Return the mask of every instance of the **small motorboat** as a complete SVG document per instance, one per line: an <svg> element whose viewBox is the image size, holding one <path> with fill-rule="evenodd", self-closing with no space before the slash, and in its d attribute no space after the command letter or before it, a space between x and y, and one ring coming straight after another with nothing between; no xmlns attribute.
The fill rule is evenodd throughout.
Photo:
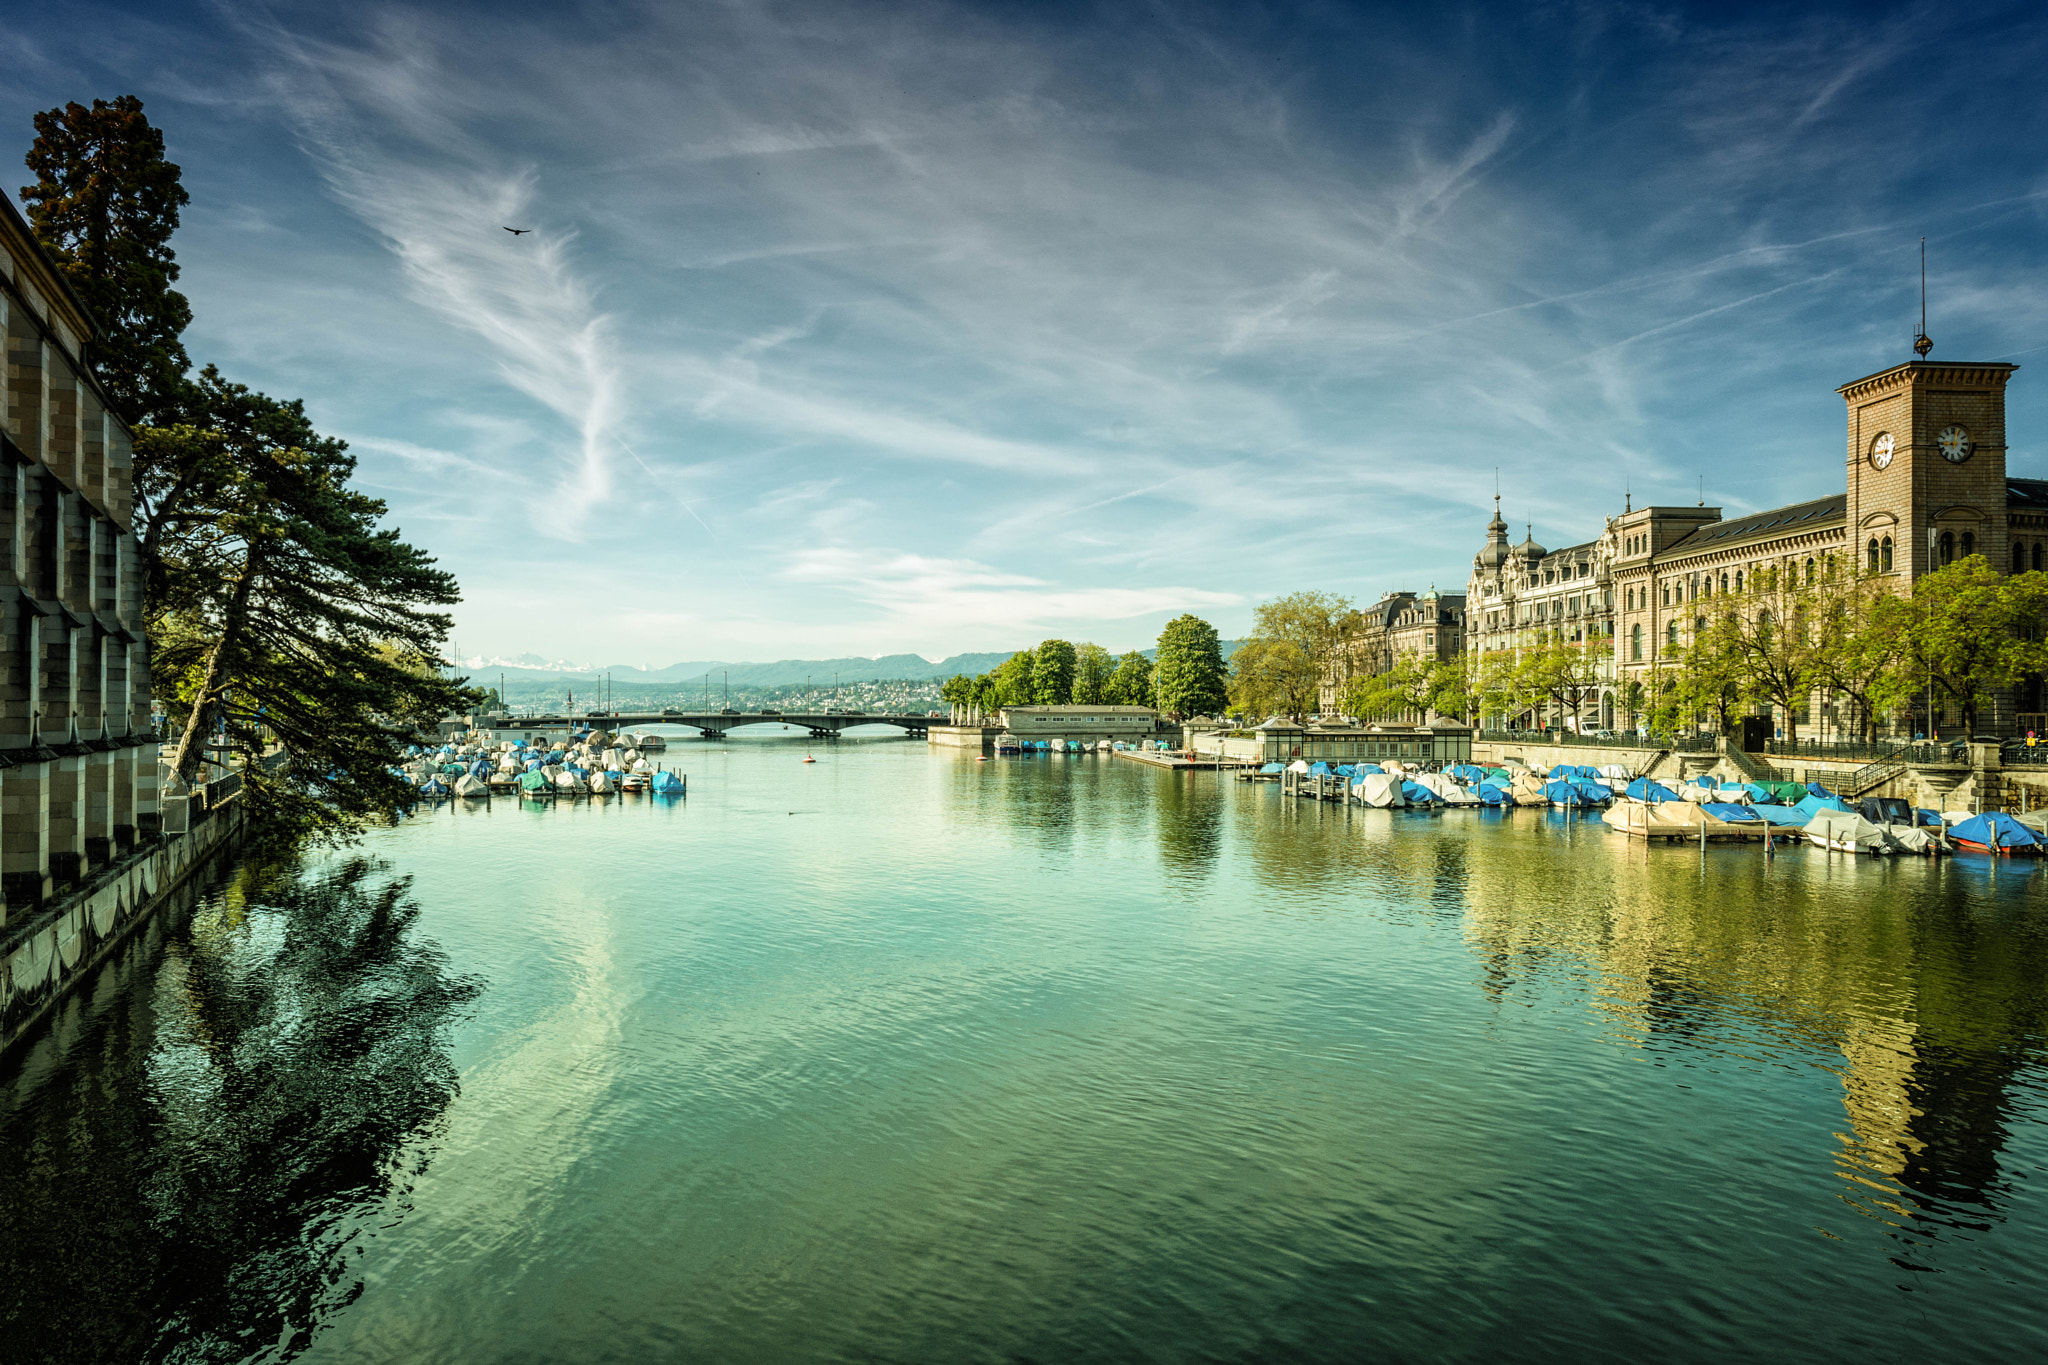
<svg viewBox="0 0 2048 1365"><path fill-rule="evenodd" d="M2042 840L2030 829L2012 816L2002 812L1990 812L1977 815L1951 825L1947 832L1950 839L1959 847L1970 851L2004 856L2019 855L2041 855L2044 847Z"/></svg>
<svg viewBox="0 0 2048 1365"><path fill-rule="evenodd" d="M815 758L809 755L807 755L801 762L805 764L811 764L816 762Z"/></svg>

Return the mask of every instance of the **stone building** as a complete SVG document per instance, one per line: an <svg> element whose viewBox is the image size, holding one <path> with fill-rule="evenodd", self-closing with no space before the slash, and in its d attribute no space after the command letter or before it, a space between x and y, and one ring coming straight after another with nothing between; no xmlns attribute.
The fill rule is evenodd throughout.
<svg viewBox="0 0 2048 1365"><path fill-rule="evenodd" d="M1551 642L1569 643L1587 650L1601 679L1576 718L1548 717L1580 729L1610 728L1614 722L1614 677L1612 646L1616 627L1613 576L1615 537L1612 521L1597 539L1556 551L1546 550L1528 533L1523 543L1511 546L1496 498L1496 510L1487 528L1488 540L1475 557L1467 592L1466 648L1476 665L1479 656L1500 652L1513 659L1526 650ZM1496 724L1528 724L1546 717L1522 716L1481 718Z"/></svg>
<svg viewBox="0 0 2048 1365"><path fill-rule="evenodd" d="M1599 725L1632 725L1654 670L1673 664L1707 622L1712 601L1727 594L1750 594L1741 611L1771 611L1758 584L1806 585L1833 566L1865 570L1905 592L1919 575L1975 553L2015 572L2043 566L2048 556L2048 481L2011 478L2006 473L2005 389L2013 364L1944 362L1911 360L1838 388L1846 407L1846 459L1840 492L1730 520L1708 506L1625 507L1596 540L1568 551L1546 552L1532 540L1510 547L1498 509L1474 563L1467 648L1475 654L1529 648L1547 631L1613 643L1610 682L1599 691ZM2041 728L2042 688L2035 680L1982 719L1987 726ZM1777 720L1846 722L1826 696L1817 696L1819 711Z"/></svg>
<svg viewBox="0 0 2048 1365"><path fill-rule="evenodd" d="M1319 697L1324 715L1335 715L1340 709L1347 681L1361 674L1372 675L1390 671L1399 658L1424 657L1438 661L1454 660L1465 649L1466 599L1463 594L1442 594L1432 585L1421 595L1406 591L1387 593L1376 603L1362 611L1363 629L1347 646L1337 672L1323 683ZM1397 718L1418 724L1426 717L1404 716Z"/></svg>
<svg viewBox="0 0 2048 1365"><path fill-rule="evenodd" d="M0 922L84 880L134 846L139 832L155 833L158 769L141 613L141 575L133 532L130 434L86 364L96 324L39 246L17 210L0 198L0 319L6 335L6 403L0 432L0 679Z"/></svg>

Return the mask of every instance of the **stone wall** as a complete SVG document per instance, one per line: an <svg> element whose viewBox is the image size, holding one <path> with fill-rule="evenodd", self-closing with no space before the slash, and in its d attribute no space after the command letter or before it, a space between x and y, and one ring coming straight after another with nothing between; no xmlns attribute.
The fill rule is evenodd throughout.
<svg viewBox="0 0 2048 1365"><path fill-rule="evenodd" d="M33 914L15 915L0 931L0 1052L14 1047L64 1008L65 999L90 981L135 933L189 906L207 882L224 867L241 843L243 824L238 804L232 801L188 830L155 839L103 864L79 887L48 902Z"/></svg>
<svg viewBox="0 0 2048 1365"><path fill-rule="evenodd" d="M157 833L156 740L150 729L148 651L141 629L141 566L132 524L132 460L129 430L80 358L94 325L11 205L0 199L0 340L5 340L4 403L0 403L0 899L0 926L34 914Z"/></svg>

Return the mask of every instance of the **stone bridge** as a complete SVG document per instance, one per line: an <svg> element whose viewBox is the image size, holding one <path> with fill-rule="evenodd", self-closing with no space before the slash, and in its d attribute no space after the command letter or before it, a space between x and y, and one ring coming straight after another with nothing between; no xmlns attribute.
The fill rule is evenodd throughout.
<svg viewBox="0 0 2048 1365"><path fill-rule="evenodd" d="M699 729L707 739L721 738L732 729L754 724L780 724L804 728L812 738L833 738L850 727L883 724L901 728L913 737L924 737L931 726L949 724L947 715L863 713L834 710L823 712L740 711L725 709L712 711L610 712L599 715L571 716L542 716L515 718L490 728L509 730L545 730L583 727L633 731L656 725L680 725Z"/></svg>

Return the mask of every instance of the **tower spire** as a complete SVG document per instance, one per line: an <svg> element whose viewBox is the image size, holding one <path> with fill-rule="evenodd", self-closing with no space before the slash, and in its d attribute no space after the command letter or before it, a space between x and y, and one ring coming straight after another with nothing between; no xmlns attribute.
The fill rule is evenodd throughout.
<svg viewBox="0 0 2048 1365"><path fill-rule="evenodd" d="M1924 359L1931 351L1933 343L1925 331L1926 315L1925 246L1925 239L1923 235L1920 242L1921 250L1921 262L1920 299L1921 307L1920 324L1913 343L1913 348L1918 355Z"/></svg>

